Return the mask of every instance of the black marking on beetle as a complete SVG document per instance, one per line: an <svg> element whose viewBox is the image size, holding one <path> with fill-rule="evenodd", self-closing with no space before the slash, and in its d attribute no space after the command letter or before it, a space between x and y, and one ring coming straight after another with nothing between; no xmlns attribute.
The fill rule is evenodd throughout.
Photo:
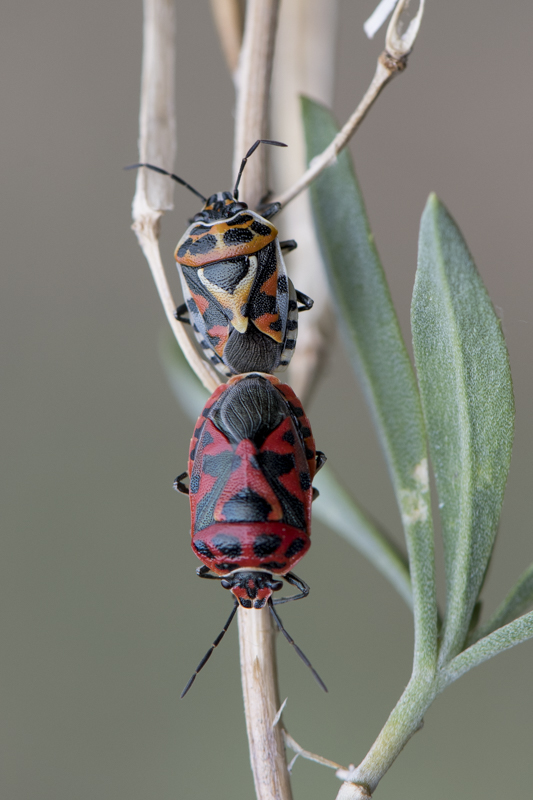
<svg viewBox="0 0 533 800"><path fill-rule="evenodd" d="M307 460L311 460L315 458L315 454L313 451L306 447L306 458Z"/></svg>
<svg viewBox="0 0 533 800"><path fill-rule="evenodd" d="M229 221L228 219L227 223L226 223L228 227L233 226L241 225L253 219L253 216L249 214L242 214Z"/></svg>
<svg viewBox="0 0 533 800"><path fill-rule="evenodd" d="M295 538L291 543L286 550L284 554L286 558L291 558L302 550L305 546L306 540L302 538Z"/></svg>
<svg viewBox="0 0 533 800"><path fill-rule="evenodd" d="M297 302L293 300L289 300L289 311L293 311L297 310Z"/></svg>
<svg viewBox="0 0 533 800"><path fill-rule="evenodd" d="M280 293L288 293L288 284L287 279L285 275L279 275L277 282L277 288ZM290 308L290 302L288 307ZM295 301L290 301L291 303ZM296 306L296 303L293 304Z"/></svg>
<svg viewBox="0 0 533 800"><path fill-rule="evenodd" d="M217 237L211 234L207 234L194 241L190 238L181 246L178 252L178 257L184 257L187 252L193 257L199 255L208 253L216 247L217 241Z"/></svg>
<svg viewBox="0 0 533 800"><path fill-rule="evenodd" d="M246 608L252 608L252 602L250 599L244 598L239 598L240 605Z"/></svg>
<svg viewBox="0 0 533 800"><path fill-rule="evenodd" d="M305 492L311 488L311 481L310 476L308 472L301 472L299 477L300 481L300 485L303 491Z"/></svg>
<svg viewBox="0 0 533 800"><path fill-rule="evenodd" d="M287 323L286 329L289 331L293 331L297 329L298 327L298 321L296 320L288 320Z"/></svg>
<svg viewBox="0 0 533 800"><path fill-rule="evenodd" d="M262 568L263 567L270 570L281 569L285 567L286 566L286 562L281 562L271 561L273 562L269 562L262 564Z"/></svg>
<svg viewBox="0 0 533 800"><path fill-rule="evenodd" d="M198 226L197 226L191 230L189 232L191 236L200 236L204 234L209 232L211 230L211 226L208 226L200 225Z"/></svg>
<svg viewBox="0 0 533 800"><path fill-rule="evenodd" d="M295 442L295 438L294 434L291 430L287 430L282 436L282 440L287 442L288 443L292 446Z"/></svg>
<svg viewBox="0 0 533 800"><path fill-rule="evenodd" d="M271 323L270 322L269 328L274 331L281 331L282 327L282 323L281 319L279 319L275 321Z"/></svg>
<svg viewBox="0 0 533 800"><path fill-rule="evenodd" d="M200 485L200 475L198 474L194 474L191 479L190 481L189 488L190 493L194 494L197 493Z"/></svg>
<svg viewBox="0 0 533 800"><path fill-rule="evenodd" d="M232 294L238 285L248 272L250 265L249 260L247 256L237 256L230 260L217 262L204 268L204 276L212 283Z"/></svg>
<svg viewBox="0 0 533 800"><path fill-rule="evenodd" d="M242 548L238 538L227 534L218 534L212 538L211 543L219 552L228 557L233 558L240 556L242 552Z"/></svg>
<svg viewBox="0 0 533 800"><path fill-rule="evenodd" d="M230 476L234 460L240 458L231 451L227 450L214 455L207 454L200 452L193 466L193 474L200 473L217 478L210 491L206 492L198 501L195 512L194 529L197 533L215 523L214 517L215 509L221 494Z"/></svg>
<svg viewBox="0 0 533 800"><path fill-rule="evenodd" d="M272 231L270 227L263 224L256 220L255 219L250 227L252 231L261 236L267 237L267 236L271 235Z"/></svg>
<svg viewBox="0 0 533 800"><path fill-rule="evenodd" d="M290 406L292 414L297 418L298 418L304 415L304 413L303 409L299 406L295 406L294 404L290 403Z"/></svg>
<svg viewBox="0 0 533 800"><path fill-rule="evenodd" d="M226 230L223 237L225 245L232 246L230 245L246 244L254 239L254 233L248 228L237 228Z"/></svg>
<svg viewBox="0 0 533 800"><path fill-rule="evenodd" d="M248 487L246 487L231 498L224 504L223 509L224 518L228 522L262 522L267 520L272 508L270 504L265 498L258 494Z"/></svg>
<svg viewBox="0 0 533 800"><path fill-rule="evenodd" d="M304 438L305 439L310 437L311 436L311 432L310 428L306 426L302 426L301 429L301 433Z"/></svg>
<svg viewBox="0 0 533 800"><path fill-rule="evenodd" d="M272 554L278 549L281 543L282 539L281 537L275 534L260 534L254 539L253 548L254 553L258 558L262 558Z"/></svg>
<svg viewBox="0 0 533 800"><path fill-rule="evenodd" d="M287 339L284 344L284 348L288 350L292 350L295 348L296 344L296 340L292 339Z"/></svg>
<svg viewBox="0 0 533 800"><path fill-rule="evenodd" d="M282 475L290 473L295 466L293 454L281 454L271 451L264 451L258 454L258 458L263 474L274 492L283 510L283 522L301 530L306 530L306 523L305 508L303 502L288 490L279 479Z"/></svg>
<svg viewBox="0 0 533 800"><path fill-rule="evenodd" d="M193 545L195 549L200 555L210 559L214 559L214 554L208 546L203 540L193 539Z"/></svg>

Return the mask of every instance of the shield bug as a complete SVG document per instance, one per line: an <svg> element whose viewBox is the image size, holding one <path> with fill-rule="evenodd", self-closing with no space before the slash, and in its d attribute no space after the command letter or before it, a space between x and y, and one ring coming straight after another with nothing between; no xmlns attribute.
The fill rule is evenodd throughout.
<svg viewBox="0 0 533 800"><path fill-rule="evenodd" d="M283 143L258 139L243 158L233 192L219 192L207 198L179 177L151 164L136 164L129 168L146 167L169 176L192 191L204 201L204 207L190 221L190 225L179 241L174 254L181 280L185 303L176 310L176 317L182 322L190 322L200 345L216 368L226 377L252 371L268 373L287 368L296 344L299 311L310 309L314 301L295 289L288 276L282 253L296 247L294 240L279 242L277 229L270 220L281 208L277 202L263 207L261 214L248 208L247 204L239 200L239 183L247 161L261 143L285 147Z"/></svg>
<svg viewBox="0 0 533 800"><path fill-rule="evenodd" d="M176 479L175 488L190 496L192 548L204 564L196 571L200 577L220 580L222 586L234 595L234 609L226 625L184 690L184 694L226 631L239 604L246 609L259 609L267 605L286 637L293 644L274 609L274 605L307 596L310 587L290 571L310 548L311 503L317 493L312 486L313 477L325 460L325 456L316 450L309 423L300 402L290 387L271 375L253 373L236 376L217 388L207 403L197 423L190 446L188 470L189 487L183 483L185 472ZM297 588L298 594L273 600L272 594L283 588L283 580ZM295 644L299 654L311 669L309 662ZM325 688L317 674L312 670L319 683Z"/></svg>

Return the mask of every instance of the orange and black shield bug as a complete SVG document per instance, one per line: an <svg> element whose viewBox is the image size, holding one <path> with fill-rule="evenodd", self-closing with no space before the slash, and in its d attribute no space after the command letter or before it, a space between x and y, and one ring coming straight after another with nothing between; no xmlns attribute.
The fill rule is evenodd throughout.
<svg viewBox="0 0 533 800"><path fill-rule="evenodd" d="M291 571L310 548L311 518L311 502L317 494L312 485L313 478L326 459L316 448L308 418L293 390L273 375L253 373L235 376L217 388L206 404L195 428L190 447L188 469L189 487L183 483L186 472L176 479L175 488L189 496L191 511L191 540L193 551L204 564L196 570L200 577L218 580L234 595L234 608L259 609L268 606L278 625L282 625L273 605L308 596L309 587ZM283 587L285 581L295 587L299 593L273 600L272 595ZM205 660L201 663L184 692L188 689ZM222 637L222 633L211 648L207 658ZM313 673L324 690L323 684L313 669Z"/></svg>
<svg viewBox="0 0 533 800"><path fill-rule="evenodd" d="M246 203L239 201L239 182L247 160L261 143L284 146L281 142L257 140L243 159L233 192L220 192L205 198L181 178L149 164L138 164L168 175L201 197L205 204L201 211L195 215L176 247L175 256L181 280L185 303L176 310L179 321L191 323L200 345L216 368L226 376L255 371L269 373L287 368L296 344L299 311L311 308L313 300L295 290L288 276L281 250L292 250L297 246L293 240L279 242L277 228L269 221L280 209L279 203L271 204L262 209L262 215L249 209Z"/></svg>

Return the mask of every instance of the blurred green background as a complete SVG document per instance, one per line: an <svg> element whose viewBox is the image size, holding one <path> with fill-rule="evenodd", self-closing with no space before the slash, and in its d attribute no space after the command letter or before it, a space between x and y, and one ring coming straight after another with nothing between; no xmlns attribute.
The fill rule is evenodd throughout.
<svg viewBox="0 0 533 800"><path fill-rule="evenodd" d="M12 3L4 10L2 29L2 309L2 625L0 795L11 800L170 800L190 796L253 797L240 693L236 625L185 700L178 700L182 687L224 621L230 598L195 577L196 559L189 547L188 504L172 491L172 479L184 468L192 423L175 401L158 360L157 344L165 323L147 267L129 227L134 176L120 169L136 159L142 13L140 2ZM532 433L530 415L533 380L533 274L531 256L533 162L530 49L533 5L525 0L428 3L419 39L406 73L388 87L358 133L352 149L373 228L406 336L416 261L418 223L428 192L435 190L459 222L502 321L511 357L517 403L517 436L499 538L484 595L491 612L533 557ZM409 678L413 635L409 613L391 588L350 546L316 522L312 549L298 571L313 588L308 601L284 608L283 620L331 688L324 697L290 647L279 644L281 697L290 697L284 717L291 734L305 747L344 764L362 759ZM441 696L427 714L425 728L412 741L379 786L378 797L401 800L532 796L533 643L526 643L471 672ZM206 3L178 2L178 172L205 193L230 188L233 92ZM355 496L400 538L400 523L385 468L365 406L342 352L337 352L308 410L318 445ZM340 9L335 113L344 121L367 88L384 35L368 43L361 28L377 0L343 0ZM295 798L334 798L339 784L331 771L299 760L293 771ZM189 192L176 190L176 208L163 222L162 251L177 292L172 253L188 217L199 209Z"/></svg>

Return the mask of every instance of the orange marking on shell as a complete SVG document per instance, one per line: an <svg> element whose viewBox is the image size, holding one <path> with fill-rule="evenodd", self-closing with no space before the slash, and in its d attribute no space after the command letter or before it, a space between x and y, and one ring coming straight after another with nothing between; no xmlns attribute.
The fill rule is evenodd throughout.
<svg viewBox="0 0 533 800"><path fill-rule="evenodd" d="M214 224L205 234L191 236L187 231L178 243L174 255L176 261L186 266L201 267L217 261L229 259L238 256L255 254L278 236L278 230L265 219L262 224L266 224L270 229L270 235L261 235L254 232L253 239L243 243L227 244L224 240L224 234L229 230L248 229L254 220L235 226L230 226L225 222ZM178 250L189 237L195 242L207 234L216 237L216 245L206 253L200 253L192 256L189 251L183 257L178 257Z"/></svg>
<svg viewBox="0 0 533 800"><path fill-rule="evenodd" d="M270 324L279 320L279 314L263 314L263 315L253 320L254 325L263 333L271 338L278 343L282 343L282 332L273 330L270 328Z"/></svg>
<svg viewBox="0 0 533 800"><path fill-rule="evenodd" d="M204 315L209 306L209 301L202 296L197 294L191 293L191 296L198 308L201 314Z"/></svg>
<svg viewBox="0 0 533 800"><path fill-rule="evenodd" d="M261 285L261 292L262 292L270 296L276 297L277 291L277 282L278 276L277 270Z"/></svg>
<svg viewBox="0 0 533 800"><path fill-rule="evenodd" d="M210 337L216 337L219 339L219 343L216 346L211 343L216 353L222 358L223 356L225 346L227 341L229 337L229 331L226 326L216 325L209 329L207 332Z"/></svg>

